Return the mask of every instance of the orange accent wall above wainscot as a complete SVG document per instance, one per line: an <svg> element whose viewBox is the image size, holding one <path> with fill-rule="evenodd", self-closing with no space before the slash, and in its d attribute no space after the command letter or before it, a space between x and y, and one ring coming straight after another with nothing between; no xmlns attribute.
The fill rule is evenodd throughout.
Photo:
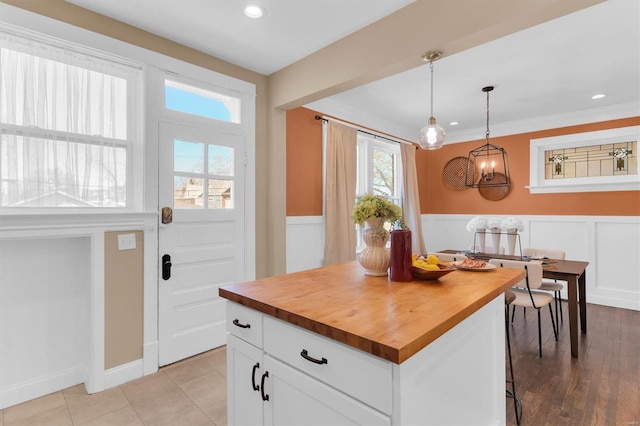
<svg viewBox="0 0 640 426"><path fill-rule="evenodd" d="M525 186L529 184L529 140L534 139L639 125L640 116L626 119L608 121L493 138L489 142L507 149L513 186L509 195L500 201L489 201L480 196L477 189L454 191L445 187L442 178L442 171L447 162L455 157L467 157L469 151L485 143L484 139L464 143L446 144L441 150L429 151L417 150L416 162L422 214L490 214L620 216L640 216L640 191L621 191L580 193L530 194ZM301 107L286 112L287 146L287 216L322 216L322 123L314 119L317 112Z"/></svg>
<svg viewBox="0 0 640 426"><path fill-rule="evenodd" d="M629 118L506 136L489 139L491 143L504 148L508 155L512 185L511 191L503 200L493 201L484 199L475 188L459 191L450 190L443 184L442 171L448 161L457 156L467 157L469 151L485 143L485 139L469 142L446 145L438 151L427 151L419 150L416 155L416 162L422 214L500 214L529 215L561 215L636 216L640 215L640 191L581 192L577 193L531 194L525 186L529 185L530 158L529 141L534 139L639 125L640 117Z"/></svg>
<svg viewBox="0 0 640 426"><path fill-rule="evenodd" d="M286 112L286 212L287 216L321 216L323 208L322 167L322 121L313 118L319 113L300 107Z"/></svg>

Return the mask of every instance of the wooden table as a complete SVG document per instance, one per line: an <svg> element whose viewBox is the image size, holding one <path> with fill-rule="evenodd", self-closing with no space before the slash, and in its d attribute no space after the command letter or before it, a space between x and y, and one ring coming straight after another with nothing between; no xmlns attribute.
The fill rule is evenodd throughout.
<svg viewBox="0 0 640 426"><path fill-rule="evenodd" d="M577 358L579 353L578 346L578 311L580 318L580 328L582 333L586 333L587 329L586 296L586 268L589 263L584 261L564 260L554 260L554 263L548 268L543 268L543 277L551 279L555 279L567 282L567 292L568 296L571 354L573 358ZM492 258L516 260L521 260L521 256L514 256L484 253L473 253L466 256L476 259L488 260ZM458 250L443 250L442 253L462 253Z"/></svg>

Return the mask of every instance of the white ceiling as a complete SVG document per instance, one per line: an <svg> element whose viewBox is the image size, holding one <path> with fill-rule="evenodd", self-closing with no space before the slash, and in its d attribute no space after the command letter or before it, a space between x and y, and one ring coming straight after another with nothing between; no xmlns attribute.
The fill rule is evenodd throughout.
<svg viewBox="0 0 640 426"><path fill-rule="evenodd" d="M569 117L567 124L591 121L640 114L640 2L636 0L609 0L603 3L450 56L445 51L443 58L434 63L434 116L447 131L449 140L482 139L486 125L486 96L480 89L491 84L496 88L490 95L491 135L504 133L508 127L521 128L518 123L537 123L542 128L549 128L551 118ZM409 4L413 0L321 0L256 0L267 12L261 20L250 20L241 13L246 1L212 0L66 0L75 4L186 45L247 69L268 75ZM313 109L414 141L429 115L429 68L426 64L415 69L344 92L308 105ZM606 97L596 101L589 98L596 93L605 93ZM459 126L449 126L450 121L459 121Z"/></svg>

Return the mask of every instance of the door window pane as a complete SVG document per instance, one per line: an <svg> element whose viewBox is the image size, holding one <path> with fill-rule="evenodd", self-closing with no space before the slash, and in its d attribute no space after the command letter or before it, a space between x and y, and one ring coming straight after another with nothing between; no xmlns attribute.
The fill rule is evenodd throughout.
<svg viewBox="0 0 640 426"><path fill-rule="evenodd" d="M200 143L187 142L179 140L174 140L174 172L199 173L204 173L204 144Z"/></svg>
<svg viewBox="0 0 640 426"><path fill-rule="evenodd" d="M204 187L203 186L203 179L199 178L186 177L182 176L174 176L174 209L201 209L204 207L203 202Z"/></svg>
<svg viewBox="0 0 640 426"><path fill-rule="evenodd" d="M233 176L234 172L233 168L234 156L234 149L229 147L214 145L209 145L208 150L208 171L209 175L228 176Z"/></svg>
<svg viewBox="0 0 640 426"><path fill-rule="evenodd" d="M228 209L233 208L233 180L215 179L209 179L209 184L208 188L209 192L208 197L208 209Z"/></svg>

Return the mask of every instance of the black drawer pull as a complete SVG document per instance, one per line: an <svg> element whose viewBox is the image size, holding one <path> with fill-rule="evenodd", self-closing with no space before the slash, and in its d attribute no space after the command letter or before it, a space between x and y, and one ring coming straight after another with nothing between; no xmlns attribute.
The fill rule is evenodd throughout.
<svg viewBox="0 0 640 426"><path fill-rule="evenodd" d="M328 360L327 359L323 357L319 360L308 355L308 351L305 349L303 349L300 354L303 358L311 362L318 364L328 364Z"/></svg>
<svg viewBox="0 0 640 426"><path fill-rule="evenodd" d="M241 328L249 328L251 327L250 324L241 324L238 319L234 319L233 322L233 324Z"/></svg>
<svg viewBox="0 0 640 426"><path fill-rule="evenodd" d="M256 385L255 379L255 375L256 371L260 366L261 365L257 362L253 367L252 372L252 387L254 391L258 391L260 390L260 386L258 385Z"/></svg>
<svg viewBox="0 0 640 426"><path fill-rule="evenodd" d="M262 376L261 383L261 392L262 400L265 401L269 401L269 395L264 393L265 385L264 387L265 381L265 377L266 379L269 375L267 370Z"/></svg>

